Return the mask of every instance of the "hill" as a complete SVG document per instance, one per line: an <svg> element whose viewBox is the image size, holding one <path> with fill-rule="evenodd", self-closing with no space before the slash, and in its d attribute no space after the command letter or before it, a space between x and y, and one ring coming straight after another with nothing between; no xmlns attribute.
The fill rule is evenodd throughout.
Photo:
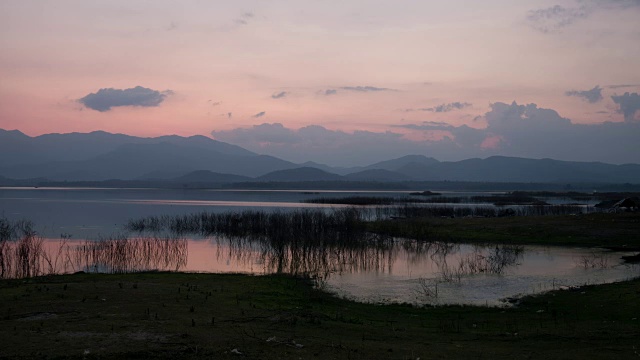
<svg viewBox="0 0 640 360"><path fill-rule="evenodd" d="M242 148L203 136L182 137L175 135L147 138L98 131L89 133L49 134L33 137L16 130L0 130L0 175L4 184L25 183L26 179L38 179L54 181L94 182L115 179L120 180L167 181L216 183L243 182L256 178L256 182L294 182L317 181L353 182L443 181L512 183L599 184L611 184L640 183L640 164L615 165L596 162L577 162L548 159L533 159L499 156L442 162L424 155L409 155L364 166L341 168L310 162L300 165L271 156L257 154Z"/></svg>
<svg viewBox="0 0 640 360"><path fill-rule="evenodd" d="M295 182L318 181L338 181L343 180L342 176L324 171L316 168L308 167L301 167L299 168L275 171L256 178L257 181L270 182Z"/></svg>
<svg viewBox="0 0 640 360"><path fill-rule="evenodd" d="M173 182L182 183L230 183L250 181L254 179L252 178L238 175L217 173L207 170L197 170L199 171L194 171L182 176L170 180Z"/></svg>

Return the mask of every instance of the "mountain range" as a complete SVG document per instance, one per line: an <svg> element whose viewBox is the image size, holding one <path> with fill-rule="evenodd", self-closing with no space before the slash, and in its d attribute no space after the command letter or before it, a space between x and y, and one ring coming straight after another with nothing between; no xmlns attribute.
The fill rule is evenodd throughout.
<svg viewBox="0 0 640 360"><path fill-rule="evenodd" d="M615 165L596 162L576 162L547 159L532 159L496 156L483 159L477 158L451 162L443 162L421 155L411 155L367 165L348 168L338 168L312 162L298 164L270 156L257 154L240 147L202 136L181 137L175 135L147 138L103 132L52 134L30 137L17 130L8 131L0 129L0 185L30 179L54 181L101 181L115 179L130 181L159 181L183 184L198 184L256 182L288 182L327 181L376 182L440 181L553 183L640 183L640 164Z"/></svg>

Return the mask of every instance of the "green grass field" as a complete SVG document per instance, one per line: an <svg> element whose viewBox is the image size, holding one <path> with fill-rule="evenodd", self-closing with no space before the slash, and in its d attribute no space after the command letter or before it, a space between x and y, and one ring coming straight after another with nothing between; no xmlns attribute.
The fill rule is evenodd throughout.
<svg viewBox="0 0 640 360"><path fill-rule="evenodd" d="M440 240L469 243L492 243L528 245L599 247L640 251L640 213L623 213L617 214L595 213L582 215L536 216L524 216L489 218L419 218L378 221L367 224L370 231L394 236L413 238L424 240Z"/></svg>
<svg viewBox="0 0 640 360"><path fill-rule="evenodd" d="M632 359L640 356L640 280L559 291L524 299L517 307L505 309L464 306L452 306L417 308L405 305L381 305L365 304L339 299L313 288L310 281L291 277L170 273L140 273L121 275L77 274L0 282L0 358L197 358L307 359L312 358L347 359L599 359Z"/></svg>

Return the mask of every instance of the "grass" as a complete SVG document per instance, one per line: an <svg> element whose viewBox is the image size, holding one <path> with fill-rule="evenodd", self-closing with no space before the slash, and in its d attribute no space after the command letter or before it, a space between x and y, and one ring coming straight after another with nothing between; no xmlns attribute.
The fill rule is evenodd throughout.
<svg viewBox="0 0 640 360"><path fill-rule="evenodd" d="M449 204L456 203L493 204L497 206L514 205L549 205L549 204L534 197L516 193L480 196L466 196L462 197L458 196L431 196L436 193L427 194L421 193L414 193L410 195L422 195L419 197L406 197L364 196L332 197L321 197L304 200L303 203L332 204L339 204L360 206L369 205L420 204L440 204L445 203Z"/></svg>
<svg viewBox="0 0 640 360"><path fill-rule="evenodd" d="M433 218L426 217L376 221L368 224L369 231L392 236L413 238L425 240L436 239L454 242L475 243L496 243L505 244L591 247L601 247L619 250L640 250L640 213L589 213L591 214L546 216L522 216L491 218Z"/></svg>
<svg viewBox="0 0 640 360"><path fill-rule="evenodd" d="M0 281L0 336L3 340L0 358L104 358L251 358L270 359L293 358L368 359L503 359L522 358L533 359L636 358L640 352L640 327L639 312L640 280L561 291L524 299L517 307L507 309L459 306L417 308L404 305L381 305L365 304L339 299L314 288L309 280L280 276L259 277L239 275L165 273L139 273L135 274L83 274Z"/></svg>

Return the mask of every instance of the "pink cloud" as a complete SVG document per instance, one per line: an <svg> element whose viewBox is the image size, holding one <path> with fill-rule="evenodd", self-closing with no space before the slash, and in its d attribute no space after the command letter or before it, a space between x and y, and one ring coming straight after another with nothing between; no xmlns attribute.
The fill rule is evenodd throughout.
<svg viewBox="0 0 640 360"><path fill-rule="evenodd" d="M500 136L494 135L490 135L485 138L479 146L483 149L489 149L493 150L498 149L500 148L500 144L505 140Z"/></svg>

